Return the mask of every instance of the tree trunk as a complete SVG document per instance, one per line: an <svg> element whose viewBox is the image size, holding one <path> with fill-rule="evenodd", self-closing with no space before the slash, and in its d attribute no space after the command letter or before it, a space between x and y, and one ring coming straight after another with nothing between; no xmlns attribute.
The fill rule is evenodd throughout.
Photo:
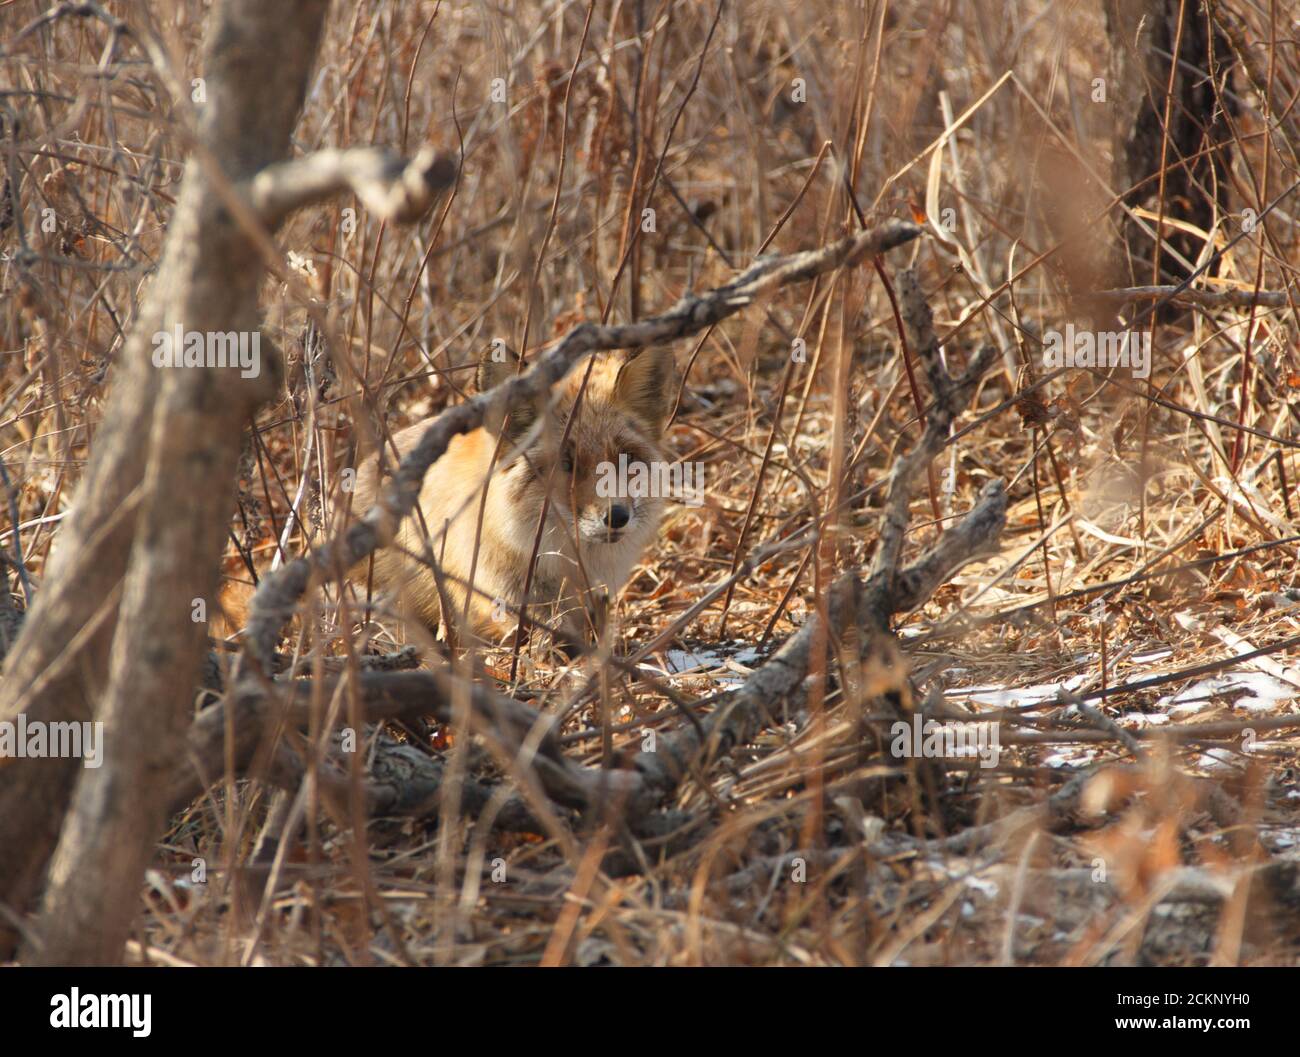
<svg viewBox="0 0 1300 1057"><path fill-rule="evenodd" d="M1105 0L1106 24L1112 50L1108 95L1114 109L1112 178L1115 191L1124 195L1126 203L1190 223L1208 233L1225 204L1228 127L1220 110L1213 79L1221 82L1230 51L1221 31L1210 26L1200 0ZM1166 226L1162 232L1168 246L1159 253L1159 275L1155 271L1155 243L1128 218L1124 223L1126 253L1117 261L1111 286L1179 283L1191 270L1173 254L1196 266L1204 240ZM1171 59L1176 47L1179 61L1171 76ZM1159 175L1163 158L1165 171L1163 185ZM1206 152L1215 143L1223 144L1217 150Z"/></svg>
<svg viewBox="0 0 1300 1057"><path fill-rule="evenodd" d="M259 376L245 379L237 368L155 368L152 339L157 331L256 332L263 259L217 196L210 158L222 165L221 179L235 185L288 154L329 0L224 0L214 11L204 62L206 101L198 105L198 158L192 158L170 226L162 262L123 352L110 402L73 513L63 527L42 588L9 658L0 692L0 719L36 721L103 721L103 766L83 769L78 759L0 758L0 900L20 915L31 907L49 870L42 913L25 945L24 958L43 963L110 963L119 960L139 903L139 884L165 817L166 789L192 716L193 691L205 643L206 625L190 619L193 600L203 598L212 609L230 515L242 430L274 384L264 356Z"/></svg>

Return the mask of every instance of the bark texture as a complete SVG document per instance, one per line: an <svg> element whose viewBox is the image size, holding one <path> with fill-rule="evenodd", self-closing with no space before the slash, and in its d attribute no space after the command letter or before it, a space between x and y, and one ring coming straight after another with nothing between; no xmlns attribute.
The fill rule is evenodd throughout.
<svg viewBox="0 0 1300 1057"><path fill-rule="evenodd" d="M1162 213L1210 232L1225 201L1229 130L1220 107L1231 103L1221 90L1230 53L1227 40L1198 0L1105 0L1106 23L1111 46L1110 95L1114 110L1112 184L1131 206L1145 206L1154 213ZM1204 241L1189 233L1165 227L1163 234L1168 247L1160 253L1160 277L1153 276L1155 257L1152 239L1127 220L1123 228L1126 259L1117 263L1113 285L1180 282L1191 272L1183 261L1196 265ZM1159 175L1163 158L1165 171L1163 181Z"/></svg>
<svg viewBox="0 0 1300 1057"><path fill-rule="evenodd" d="M237 184L287 156L328 5L327 0L227 0L214 11L203 67L208 97L198 114L197 143L223 170L192 159L168 233L164 257L125 347L92 458L37 599L8 660L0 698L0 719L26 713L28 721L98 720L104 722L104 760L98 769L84 769L76 759L0 759L0 899L18 915L30 907L49 871L42 910L23 954L31 963L96 964L118 961L138 904L138 886L163 820L166 785L188 727L207 627L189 619L193 599L215 599L243 429L273 382L269 363L255 379L223 368L171 370L154 368L152 334L180 325L186 331L252 331L258 326L257 291L264 272L260 255L214 191L213 178Z"/></svg>

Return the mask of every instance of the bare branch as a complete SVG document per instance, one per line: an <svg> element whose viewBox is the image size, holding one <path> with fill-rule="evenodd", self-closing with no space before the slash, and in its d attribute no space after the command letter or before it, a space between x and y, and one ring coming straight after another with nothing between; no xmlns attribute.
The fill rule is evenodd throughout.
<svg viewBox="0 0 1300 1057"><path fill-rule="evenodd" d="M1181 288L1175 285L1155 285L1096 291L1086 294L1089 298L1116 303L1128 303L1150 298L1160 298L1188 303L1208 308L1232 307L1237 308L1249 308L1253 306L1272 308L1282 308L1288 305L1288 293L1284 291L1258 290L1232 288L1220 290L1205 290L1189 287Z"/></svg>
<svg viewBox="0 0 1300 1057"><path fill-rule="evenodd" d="M999 536L1005 525L1007 498L1004 483L999 480L986 484L976 505L954 526L944 533L931 549L895 577L890 608L895 613L907 612L922 604L962 566L979 557Z"/></svg>
<svg viewBox="0 0 1300 1057"><path fill-rule="evenodd" d="M458 170L456 161L426 145L409 162L384 148L327 149L265 167L248 184L248 197L253 208L267 226L277 226L291 211L350 190L377 219L401 222L413 221L431 209L439 193L454 184Z"/></svg>

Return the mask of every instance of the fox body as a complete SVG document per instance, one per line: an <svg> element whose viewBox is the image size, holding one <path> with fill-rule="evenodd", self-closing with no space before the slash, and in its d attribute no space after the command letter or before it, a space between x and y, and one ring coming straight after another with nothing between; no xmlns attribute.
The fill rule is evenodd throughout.
<svg viewBox="0 0 1300 1057"><path fill-rule="evenodd" d="M607 464L618 465L620 457L652 465L664 459L661 438L671 404L672 355L663 349L648 349L631 359L609 354L594 360L583 391L584 364L555 386L555 400L512 409L507 418L453 438L447 450L426 475L418 500L419 513L401 524L393 545L375 554L373 572L376 587L397 592L405 612L436 632L440 621L455 629L463 626L484 637L497 638L515 623L521 603L550 605L550 617L569 635L585 635L594 612L598 631L604 599L619 591L658 530L663 511L662 497L601 495L597 486ZM355 504L363 510L373 502L379 485L377 458L370 459L358 474ZM517 371L517 361L496 362L489 356L478 367L478 386L484 391ZM428 425L422 422L394 436L400 457L413 448ZM529 562L536 548L537 560L529 582ZM537 541L545 507L545 527ZM428 560L438 564L437 578Z"/></svg>

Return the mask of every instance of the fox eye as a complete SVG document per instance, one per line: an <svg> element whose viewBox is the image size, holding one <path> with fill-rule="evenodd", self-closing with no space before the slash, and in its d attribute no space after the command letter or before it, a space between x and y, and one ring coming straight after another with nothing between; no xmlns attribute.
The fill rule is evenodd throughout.
<svg viewBox="0 0 1300 1057"><path fill-rule="evenodd" d="M573 472L574 467L573 452L567 448L561 456L560 468L563 473L568 474Z"/></svg>

